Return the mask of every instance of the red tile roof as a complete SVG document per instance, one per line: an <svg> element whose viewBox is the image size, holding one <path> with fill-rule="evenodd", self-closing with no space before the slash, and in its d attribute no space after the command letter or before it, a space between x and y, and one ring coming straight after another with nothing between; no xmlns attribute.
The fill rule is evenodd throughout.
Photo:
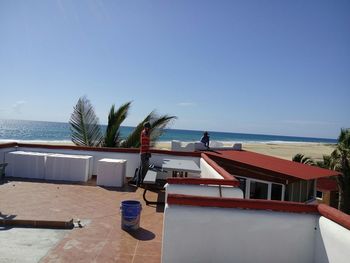
<svg viewBox="0 0 350 263"><path fill-rule="evenodd" d="M317 180L317 190L326 191L338 191L337 181L331 178L321 178Z"/></svg>
<svg viewBox="0 0 350 263"><path fill-rule="evenodd" d="M234 164L241 167L267 173L271 172L278 175L292 177L305 180L317 179L323 177L338 176L339 172L299 163L278 158L270 156L248 151L223 150L221 151L217 151L205 152L210 157L219 158L223 160L229 161Z"/></svg>

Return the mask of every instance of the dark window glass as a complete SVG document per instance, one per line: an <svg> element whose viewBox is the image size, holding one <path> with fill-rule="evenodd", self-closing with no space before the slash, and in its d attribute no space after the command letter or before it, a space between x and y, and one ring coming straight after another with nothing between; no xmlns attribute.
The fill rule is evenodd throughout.
<svg viewBox="0 0 350 263"><path fill-rule="evenodd" d="M279 202L282 198L282 185L276 184L272 184L271 195L271 200L279 200Z"/></svg>
<svg viewBox="0 0 350 263"><path fill-rule="evenodd" d="M323 197L323 193L320 191L316 191L316 197L322 199Z"/></svg>
<svg viewBox="0 0 350 263"><path fill-rule="evenodd" d="M251 181L250 188L250 198L253 199L267 199L268 191L268 184L254 181Z"/></svg>
<svg viewBox="0 0 350 263"><path fill-rule="evenodd" d="M314 188L315 180L312 180L308 182L308 200L312 199L313 197L314 199Z"/></svg>
<svg viewBox="0 0 350 263"><path fill-rule="evenodd" d="M308 185L307 181L300 181L301 187L301 193L300 191L301 200L299 201L304 202L308 200L308 192L307 183Z"/></svg>
<svg viewBox="0 0 350 263"><path fill-rule="evenodd" d="M237 177L235 178L238 179L240 183L239 187L243 192L244 199L246 196L245 192L246 186L246 180L245 178Z"/></svg>

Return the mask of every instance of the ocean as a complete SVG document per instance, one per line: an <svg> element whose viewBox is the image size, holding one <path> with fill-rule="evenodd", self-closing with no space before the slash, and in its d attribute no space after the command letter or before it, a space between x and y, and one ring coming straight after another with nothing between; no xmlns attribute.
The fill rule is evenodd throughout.
<svg viewBox="0 0 350 263"><path fill-rule="evenodd" d="M56 143L63 142L71 142L70 124L66 123L55 122L37 121L11 120L0 120L0 143L12 141L41 142L47 141ZM273 135L255 134L235 133L223 132L209 131L210 139L216 141L231 142L254 143L290 143L294 142L311 143L326 143L333 144L337 142L337 139L318 138L285 136ZM166 129L164 134L161 136L159 141L170 141L174 140L185 141L197 141L201 138L203 131L172 129ZM121 136L125 137L132 131L133 127L125 127L121 127ZM101 125L104 130L106 125Z"/></svg>

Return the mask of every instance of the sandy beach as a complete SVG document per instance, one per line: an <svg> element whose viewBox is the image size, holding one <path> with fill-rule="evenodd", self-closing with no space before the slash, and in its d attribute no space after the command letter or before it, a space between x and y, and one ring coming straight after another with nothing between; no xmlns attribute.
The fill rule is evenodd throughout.
<svg viewBox="0 0 350 263"><path fill-rule="evenodd" d="M244 150L246 150L268 155L277 157L289 160L291 160L294 155L298 153L304 154L304 155L312 158L317 161L322 160L322 155L329 155L333 151L335 146L330 144L316 143L243 143L242 145ZM170 149L170 142L158 142L155 147L159 149L163 149L168 150ZM232 143L224 143L226 147L232 145Z"/></svg>

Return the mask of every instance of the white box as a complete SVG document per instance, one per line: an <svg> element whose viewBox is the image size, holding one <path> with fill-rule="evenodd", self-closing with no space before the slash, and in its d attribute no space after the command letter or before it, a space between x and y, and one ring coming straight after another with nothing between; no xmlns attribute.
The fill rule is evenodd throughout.
<svg viewBox="0 0 350 263"><path fill-rule="evenodd" d="M45 165L47 154L45 153L30 152L18 151L13 151L15 152L10 152L6 154L6 160L7 164L5 176L14 177L26 178L41 179L45 179Z"/></svg>
<svg viewBox="0 0 350 263"><path fill-rule="evenodd" d="M89 177L89 173L91 169L92 156L80 155L55 154L54 154L47 155L46 166L46 172L45 179L50 180L74 181L79 182L86 182Z"/></svg>
<svg viewBox="0 0 350 263"><path fill-rule="evenodd" d="M122 159L111 159L105 158L100 160L99 159L97 166L97 185L106 186L117 187L121 187L124 185L126 169L126 165L127 161Z"/></svg>

